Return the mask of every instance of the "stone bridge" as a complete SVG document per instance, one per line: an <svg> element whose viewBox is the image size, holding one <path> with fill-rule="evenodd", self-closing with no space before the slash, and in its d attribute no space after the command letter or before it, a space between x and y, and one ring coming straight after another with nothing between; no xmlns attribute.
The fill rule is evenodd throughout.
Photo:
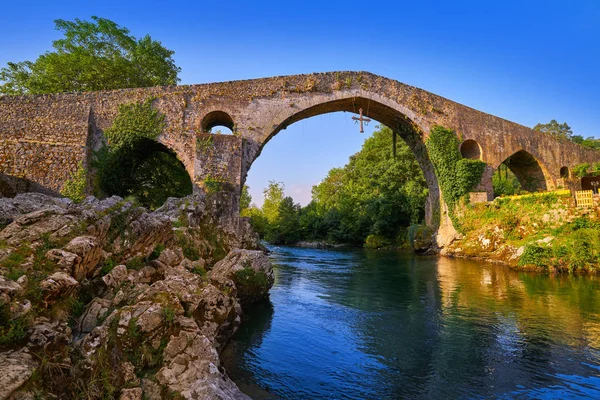
<svg viewBox="0 0 600 400"><path fill-rule="evenodd" d="M2 192L7 195L26 190L58 192L80 162L87 166L94 150L103 145L103 130L112 125L119 105L153 99L153 106L166 116L167 127L157 140L176 154L185 166L196 187L202 187L208 178L229 183L234 204L251 166L269 140L294 122L320 114L340 111L357 112L361 107L365 115L393 129L412 149L424 173L429 189L429 197L426 208L427 221L431 224L433 215L444 208L436 176L424 144L432 126L439 125L456 130L461 142L461 152L466 157L483 160L489 165L477 191L484 191L491 199L491 174L503 162L515 173L524 188L531 190L555 188L574 166L582 162L600 162L600 153L566 141L561 141L523 126L476 110L412 86L366 72L331 72L185 86L176 86L65 94L0 97L0 167ZM225 126L233 130L234 135L217 135L209 133L214 126Z"/></svg>

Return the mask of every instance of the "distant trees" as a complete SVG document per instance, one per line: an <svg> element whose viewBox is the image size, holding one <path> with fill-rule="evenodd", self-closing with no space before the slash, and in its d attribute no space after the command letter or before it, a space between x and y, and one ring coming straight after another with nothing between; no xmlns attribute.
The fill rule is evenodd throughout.
<svg viewBox="0 0 600 400"><path fill-rule="evenodd" d="M301 240L323 240L334 242L362 245L370 234L380 236L390 243L394 243L397 235L403 228L422 219L424 214L424 205L427 194L426 184L420 168L412 152L402 140L397 143L397 156L393 158L392 145L392 133L389 128L383 127L366 140L360 152L350 157L349 163L341 168L333 168L321 183L312 188L312 201L304 208L293 202L293 198L285 196L285 186L281 183L272 181L264 192L265 200L263 208L251 207L245 215L250 217L255 230L268 241L278 244L292 243Z"/></svg>
<svg viewBox="0 0 600 400"><path fill-rule="evenodd" d="M573 134L572 130L569 125L565 122L560 124L555 120L551 120L548 124L543 124L539 123L535 125L533 129L545 133L547 133L558 138L564 139L571 140Z"/></svg>
<svg viewBox="0 0 600 400"><path fill-rule="evenodd" d="M128 30L107 19L93 16L91 21L84 21L77 19L70 21L59 19L55 21L56 29L64 33L64 37L53 42L54 51L49 51L39 56L35 61L11 62L0 70L0 94L41 94L63 92L77 92L177 84L179 70L172 57L174 52L166 48L159 42L154 40L148 35L138 39L130 35Z"/></svg>
<svg viewBox="0 0 600 400"><path fill-rule="evenodd" d="M573 132L569 125L565 122L560 124L555 120L551 120L549 123L545 124L538 123L533 129L541 132L546 133L558 138L569 140L573 142L596 150L600 150L600 140L593 137L584 138L580 135L573 135Z"/></svg>

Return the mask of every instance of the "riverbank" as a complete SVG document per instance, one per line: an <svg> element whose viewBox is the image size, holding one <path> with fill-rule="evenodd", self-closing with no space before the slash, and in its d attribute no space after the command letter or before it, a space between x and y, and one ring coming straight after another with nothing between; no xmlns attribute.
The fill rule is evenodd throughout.
<svg viewBox="0 0 600 400"><path fill-rule="evenodd" d="M65 398L140 400L216 398L225 399L246 399L220 366L219 352L239 327L243 309L266 296L274 280L271 264L264 252L240 248L258 248L257 238L248 226L230 225L219 213L216 199L206 199L201 195L169 200L153 213L133 202L115 196L101 201L91 197L79 203L35 193L0 199L0 375L0 399Z"/></svg>
<svg viewBox="0 0 600 400"><path fill-rule="evenodd" d="M462 206L457 214L460 225L458 238L440 252L444 256L470 258L504 264L518 270L532 270L551 273L571 273L600 274L600 208L576 208L572 196L564 191L503 198L498 198L492 202Z"/></svg>

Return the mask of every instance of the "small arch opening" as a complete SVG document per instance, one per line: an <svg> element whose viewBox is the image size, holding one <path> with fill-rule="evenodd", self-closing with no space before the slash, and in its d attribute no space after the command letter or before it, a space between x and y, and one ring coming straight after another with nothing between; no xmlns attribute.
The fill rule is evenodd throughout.
<svg viewBox="0 0 600 400"><path fill-rule="evenodd" d="M546 178L546 174L543 167L535 157L530 153L524 150L521 150L516 152L503 161L497 172L497 182L493 179L495 195L504 194L512 194L499 189L507 184L517 193L523 190L529 192L543 191L548 190L548 186ZM500 181L504 181L503 185L500 185ZM501 179L504 171L504 179Z"/></svg>
<svg viewBox="0 0 600 400"><path fill-rule="evenodd" d="M565 179L570 177L569 171L568 167L564 166L560 168L560 177Z"/></svg>
<svg viewBox="0 0 600 400"><path fill-rule="evenodd" d="M230 115L225 112L221 111L214 111L209 113L203 118L202 123L202 131L206 133L223 134L233 134L234 129L235 125L233 120Z"/></svg>
<svg viewBox="0 0 600 400"><path fill-rule="evenodd" d="M460 146L460 151L463 157L469 159L477 160L481 160L482 154L481 147L475 140L469 139L463 142Z"/></svg>

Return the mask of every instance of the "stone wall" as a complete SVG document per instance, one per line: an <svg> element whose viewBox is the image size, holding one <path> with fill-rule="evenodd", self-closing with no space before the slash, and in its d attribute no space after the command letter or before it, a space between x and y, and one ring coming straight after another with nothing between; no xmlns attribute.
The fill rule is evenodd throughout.
<svg viewBox="0 0 600 400"><path fill-rule="evenodd" d="M320 114L339 111L357 112L361 107L365 115L394 129L413 151L424 172L430 191L427 207L428 222L436 226L441 219L434 216L445 213L433 167L425 149L424 143L432 126L439 125L455 130L461 140L474 140L481 149L480 159L488 164L488 170L478 190L489 192L492 172L503 162L518 153L539 164L539 175L548 189L555 187L562 167L571 168L579 163L600 161L599 153L567 141L562 141L520 125L470 108L412 86L365 72L331 72L187 86L173 86L57 95L0 97L0 173L35 182L57 192L81 161L85 164L91 152L102 144L104 130L110 126L122 104L152 100L155 107L165 115L167 126L158 140L178 155L198 188L209 177L227 180L238 195L249 169L270 139L295 122ZM233 128L234 136L214 135L211 147L198 146L208 135L204 130L215 125L223 125Z"/></svg>

